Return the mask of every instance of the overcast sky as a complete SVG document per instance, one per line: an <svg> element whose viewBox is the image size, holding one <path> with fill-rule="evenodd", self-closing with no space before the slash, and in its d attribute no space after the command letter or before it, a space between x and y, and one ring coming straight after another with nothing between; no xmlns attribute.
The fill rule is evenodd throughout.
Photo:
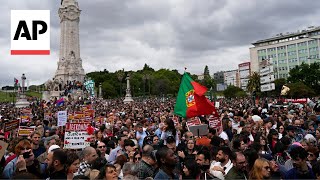
<svg viewBox="0 0 320 180"><path fill-rule="evenodd" d="M146 63L157 70L161 68L176 69L182 73L185 66L192 74L201 74L207 64L211 74L219 70L231 70L236 68L239 63L249 61L249 48L251 43L261 39L268 38L278 33L293 32L304 29L310 25L320 26L320 1L308 0L195 0L78 0L81 11L80 22L80 53L86 73L106 69L112 72L123 68L127 70L139 70ZM60 26L57 12L60 5L60 0L1 0L0 13L0 86L13 84L13 77L20 78L22 73L26 74L29 84L40 84L53 77L57 66L59 47ZM47 9L51 10L51 56L10 56L10 13L12 9L25 10Z"/></svg>

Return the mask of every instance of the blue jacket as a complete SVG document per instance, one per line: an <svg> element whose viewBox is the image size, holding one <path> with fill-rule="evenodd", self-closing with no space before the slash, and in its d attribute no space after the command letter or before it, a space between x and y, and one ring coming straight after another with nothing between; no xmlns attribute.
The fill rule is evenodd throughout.
<svg viewBox="0 0 320 180"><path fill-rule="evenodd" d="M8 163L5 167L3 171L3 174L2 175L4 179L12 179L13 176L16 170L16 163L18 159L18 157L15 158Z"/></svg>

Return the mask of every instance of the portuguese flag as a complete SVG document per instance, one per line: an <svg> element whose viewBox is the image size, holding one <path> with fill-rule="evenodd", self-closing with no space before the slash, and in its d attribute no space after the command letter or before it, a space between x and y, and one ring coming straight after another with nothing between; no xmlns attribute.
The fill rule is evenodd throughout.
<svg viewBox="0 0 320 180"><path fill-rule="evenodd" d="M175 106L174 111L175 114L185 118L189 118L201 115L206 115L213 114L213 112L216 112L214 105L205 97L205 93L207 92L207 88L192 80L190 76L186 73L184 73L180 86Z"/></svg>

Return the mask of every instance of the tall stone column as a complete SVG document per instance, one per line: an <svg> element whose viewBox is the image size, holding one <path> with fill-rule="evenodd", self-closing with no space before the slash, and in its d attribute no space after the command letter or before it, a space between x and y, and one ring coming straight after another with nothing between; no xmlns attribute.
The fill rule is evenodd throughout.
<svg viewBox="0 0 320 180"><path fill-rule="evenodd" d="M130 77L128 74L126 79L127 81L126 93L124 101L123 101L125 104L133 102L135 100L132 99L130 87Z"/></svg>
<svg viewBox="0 0 320 180"><path fill-rule="evenodd" d="M102 98L102 84L100 82L99 87L99 98Z"/></svg>
<svg viewBox="0 0 320 180"><path fill-rule="evenodd" d="M16 107L19 108L21 108L29 106L31 104L27 101L25 93L25 84L26 78L25 74L22 74L21 81L21 85L22 85L21 89L21 93L20 93L19 97L17 97Z"/></svg>

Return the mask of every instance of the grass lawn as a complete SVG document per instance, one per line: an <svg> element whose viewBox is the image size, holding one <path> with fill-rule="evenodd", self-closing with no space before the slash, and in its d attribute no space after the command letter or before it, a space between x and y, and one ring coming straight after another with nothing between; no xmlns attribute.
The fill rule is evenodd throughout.
<svg viewBox="0 0 320 180"><path fill-rule="evenodd" d="M8 93L1 91L0 92L0 102L9 102L7 101L12 102L14 99L14 103L16 101L15 97L12 97L13 93L9 93L8 91ZM38 92L29 91L25 93L27 94L26 95L30 97L30 96L40 98L42 98L42 94Z"/></svg>

